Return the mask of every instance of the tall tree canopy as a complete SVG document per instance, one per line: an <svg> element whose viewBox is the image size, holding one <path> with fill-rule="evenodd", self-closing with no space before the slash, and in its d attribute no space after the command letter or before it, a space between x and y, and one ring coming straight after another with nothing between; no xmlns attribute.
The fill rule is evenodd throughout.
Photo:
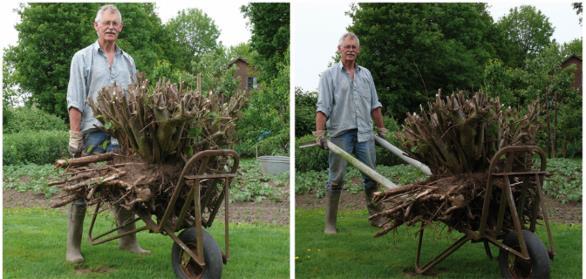
<svg viewBox="0 0 586 279"><path fill-rule="evenodd" d="M514 56L508 58L510 65L518 67L524 65L526 59L531 59L536 57L540 52L551 44L551 39L554 29L547 17L533 6L522 6L519 8L516 7L510 10L508 14L499 20L497 24L498 28L506 34L506 38L509 43L507 46Z"/></svg>
<svg viewBox="0 0 586 279"><path fill-rule="evenodd" d="M19 84L20 88L32 94L31 98L41 109L65 118L67 114L66 109L66 93L71 59L74 53L98 39L92 26L97 11L101 4L45 3L32 3L25 6L21 6L18 12L21 18L21 22L15 26L19 34L18 43L6 51L12 54L5 56L5 63L14 68L13 77L15 83ZM163 48L158 42L165 40L160 20L154 12L154 4L122 4L116 4L123 16L124 28L119 39L119 45L134 57L139 71L150 68L157 63L157 57L162 56Z"/></svg>
<svg viewBox="0 0 586 279"><path fill-rule="evenodd" d="M165 26L166 29L174 39L173 41L177 43L174 50L174 61L176 61L176 67L190 71L192 70L191 63L192 60L199 60L207 53L216 51L219 46L218 40L220 32L213 20L202 11L198 9L186 9L179 12L177 16L170 20Z"/></svg>
<svg viewBox="0 0 586 279"><path fill-rule="evenodd" d="M416 4L396 3L388 4L371 3L355 5L350 13L353 22L349 29L359 36L361 51L358 62L372 72L380 99L386 109L385 114L390 114L397 119L403 119L407 111L415 111L422 104L435 95L439 88L449 92L458 89L475 89L479 87L484 64L497 53L497 43L499 34L486 10L486 4Z"/></svg>
<svg viewBox="0 0 586 279"><path fill-rule="evenodd" d="M262 76L268 79L277 76L278 65L287 59L283 56L288 52L290 37L289 24L290 20L289 3L251 3L241 8L242 12L249 20L252 34L251 41L252 48L258 53L259 57L258 62L263 69Z"/></svg>

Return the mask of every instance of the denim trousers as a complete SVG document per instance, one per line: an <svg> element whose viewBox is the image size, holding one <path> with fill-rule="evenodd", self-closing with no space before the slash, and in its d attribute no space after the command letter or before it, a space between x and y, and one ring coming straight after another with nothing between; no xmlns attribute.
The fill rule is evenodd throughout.
<svg viewBox="0 0 586 279"><path fill-rule="evenodd" d="M98 131L92 131L84 134L84 143L82 155L84 156L103 153L112 151L119 148L118 141L114 138L102 131L96 130Z"/></svg>
<svg viewBox="0 0 586 279"><path fill-rule="evenodd" d="M338 136L330 138L330 141L347 152L354 155L357 159L375 170L376 162L376 154L375 150L374 137L367 141L363 142L357 142L357 129L353 129L344 132ZM348 162L342 158L331 151L330 150L328 161L329 165L328 174L327 190L333 192L338 192L342 190L344 182L344 176ZM376 182L363 173L364 190L367 190L376 187Z"/></svg>

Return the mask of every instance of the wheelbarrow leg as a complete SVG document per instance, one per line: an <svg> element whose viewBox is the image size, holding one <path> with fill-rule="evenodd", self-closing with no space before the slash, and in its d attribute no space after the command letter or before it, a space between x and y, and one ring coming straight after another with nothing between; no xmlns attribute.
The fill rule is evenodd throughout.
<svg viewBox="0 0 586 279"><path fill-rule="evenodd" d="M425 224L422 221L421 226L419 233L418 244L416 256L416 270L415 270L417 274L422 274L426 272L434 266L442 261L458 249L470 239L465 235L459 239L430 261L422 267L420 264L422 243L423 239L424 229Z"/></svg>

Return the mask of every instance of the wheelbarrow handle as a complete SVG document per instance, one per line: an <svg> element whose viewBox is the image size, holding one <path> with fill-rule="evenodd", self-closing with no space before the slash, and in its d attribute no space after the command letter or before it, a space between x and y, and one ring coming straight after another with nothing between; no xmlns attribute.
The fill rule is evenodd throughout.
<svg viewBox="0 0 586 279"><path fill-rule="evenodd" d="M427 175L431 177L432 173L429 167L421 162L410 157L404 152L397 147L377 135L375 135L375 140L379 145L388 150L397 156L405 162L417 168Z"/></svg>
<svg viewBox="0 0 586 279"><path fill-rule="evenodd" d="M391 189L397 188L399 186L386 178L368 166L352 156L352 155L348 153L329 140L327 140L327 145L328 149L341 157L349 163L355 167L363 173L378 183L386 188Z"/></svg>

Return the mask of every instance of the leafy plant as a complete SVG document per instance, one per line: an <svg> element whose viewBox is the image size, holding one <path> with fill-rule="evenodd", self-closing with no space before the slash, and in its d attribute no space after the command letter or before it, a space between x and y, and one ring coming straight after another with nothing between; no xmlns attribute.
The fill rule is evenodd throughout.
<svg viewBox="0 0 586 279"><path fill-rule="evenodd" d="M240 161L239 173L241 174L236 178L232 184L230 194L232 202L249 201L261 201L265 199L276 201L283 201L284 194L289 186L289 175L286 173L276 176L266 176L262 174L259 163L256 159L245 159Z"/></svg>
<svg viewBox="0 0 586 279"><path fill-rule="evenodd" d="M563 203L574 202L582 202L582 182L581 159L573 159L557 158L555 159L549 159L547 169L553 176L546 178L543 189L546 194Z"/></svg>
<svg viewBox="0 0 586 279"><path fill-rule="evenodd" d="M63 171L62 169L56 169L51 165L47 164L43 165L31 164L27 164L23 165L3 165L3 184L5 188L20 191L18 192L30 191L44 194L47 198L58 192L57 188L48 186L48 182L59 178Z"/></svg>

